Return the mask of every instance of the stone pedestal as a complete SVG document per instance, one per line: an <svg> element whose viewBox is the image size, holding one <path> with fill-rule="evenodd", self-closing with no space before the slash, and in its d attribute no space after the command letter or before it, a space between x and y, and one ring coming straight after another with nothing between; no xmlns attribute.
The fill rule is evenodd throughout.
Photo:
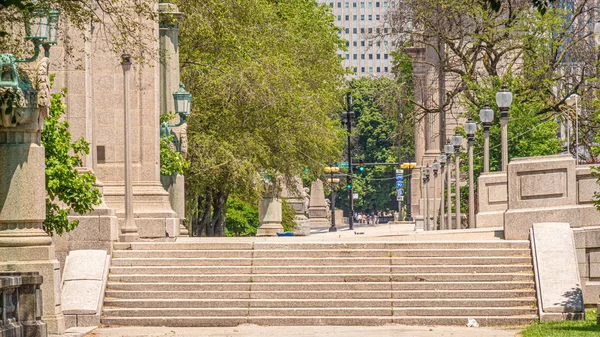
<svg viewBox="0 0 600 337"><path fill-rule="evenodd" d="M53 334L62 334L65 328L60 299L60 266L55 255L55 248L50 237L41 227L45 217L44 149L38 144L13 144L9 146L0 142L0 271L38 272L43 276L44 282L41 287L43 296L43 314L42 318L48 325L48 331Z"/></svg>
<svg viewBox="0 0 600 337"><path fill-rule="evenodd" d="M41 58L37 72L39 87L39 93L32 89L20 90L24 100L16 99L10 112L4 104L0 108L0 271L39 272L43 277L44 282L42 286L43 300L43 320L47 323L49 332L55 334L64 334L64 318L61 311L60 292L60 268L55 256L55 248L50 237L43 229L43 222L46 216L45 203L45 151L39 142L40 122L49 108L49 99L48 58Z"/></svg>
<svg viewBox="0 0 600 337"><path fill-rule="evenodd" d="M326 227L331 225L330 221L327 219L328 213L328 206L326 200L325 200L323 184L321 180L315 180L311 185L310 195L310 199L308 211L310 222L310 227Z"/></svg>
<svg viewBox="0 0 600 337"><path fill-rule="evenodd" d="M185 177L180 174L175 174L171 176L161 176L161 182L164 188L168 191L170 204L173 209L177 214L180 221L178 233L169 233L169 237L178 236L188 236L189 232L183 224L183 220L185 219Z"/></svg>
<svg viewBox="0 0 600 337"><path fill-rule="evenodd" d="M282 205L281 200L273 196L265 197L259 201L259 220L260 224L258 228L256 236L276 236L278 232L283 232L284 230L282 224Z"/></svg>
<svg viewBox="0 0 600 337"><path fill-rule="evenodd" d="M308 196L302 184L301 180L298 177L295 181L295 185L293 190L288 188L284 185L282 188L281 196L294 210L296 214L294 220L295 224L294 233L297 236L306 236L310 235L310 222L304 214L308 212L307 206L305 201Z"/></svg>

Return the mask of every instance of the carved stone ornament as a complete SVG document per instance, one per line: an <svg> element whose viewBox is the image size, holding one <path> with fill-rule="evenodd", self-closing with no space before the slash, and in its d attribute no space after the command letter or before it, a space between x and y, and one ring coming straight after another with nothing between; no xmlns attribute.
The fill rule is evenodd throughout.
<svg viewBox="0 0 600 337"><path fill-rule="evenodd" d="M39 123L39 113L37 100L38 94L36 90L30 84L19 77L14 56L10 54L0 54L0 127L13 128L21 125ZM46 58L39 62L44 64L43 71L45 73L48 96L49 94L49 87L48 68L49 60ZM35 125L28 125L27 129L35 128ZM38 70L38 80L40 77L40 70ZM49 99L47 102L49 107Z"/></svg>

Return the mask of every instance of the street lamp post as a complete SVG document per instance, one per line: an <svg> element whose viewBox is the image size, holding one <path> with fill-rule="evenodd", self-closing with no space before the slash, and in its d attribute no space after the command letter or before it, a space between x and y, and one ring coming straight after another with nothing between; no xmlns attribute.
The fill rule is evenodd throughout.
<svg viewBox="0 0 600 337"><path fill-rule="evenodd" d="M449 139L447 139L447 143L444 147L444 151L446 155L447 159L447 214L446 229L452 229L452 223L451 219L452 215L451 204L451 158L453 150L453 147Z"/></svg>
<svg viewBox="0 0 600 337"><path fill-rule="evenodd" d="M436 196L437 198L437 181L438 171L440 167L440 163L436 160L433 161L432 167L434 175L433 183L434 187L433 194L433 230L437 230L437 208L436 210L437 201Z"/></svg>
<svg viewBox="0 0 600 337"><path fill-rule="evenodd" d="M347 111L343 112L343 116L345 119L347 130L348 135L347 136L348 168L349 186L348 193L349 191L349 230L353 230L353 216L354 212L353 207L353 200L352 177L352 164L351 141L351 136L352 124L351 122L355 115L353 111L351 111L352 103L352 96L348 92L346 98L347 107Z"/></svg>
<svg viewBox="0 0 600 337"><path fill-rule="evenodd" d="M424 230L429 231L430 229L429 205L428 192L428 184L430 176L430 169L428 164L427 167L423 168L423 184L424 188L425 210L425 219Z"/></svg>
<svg viewBox="0 0 600 337"><path fill-rule="evenodd" d="M460 150L462 143L463 138L456 129L455 135L452 136L452 143L454 147L455 153L455 195L456 229L461 229L460 208Z"/></svg>
<svg viewBox="0 0 600 337"><path fill-rule="evenodd" d="M571 106L575 106L576 122L576 142L575 146L576 156L576 164L580 163L579 162L579 130L578 115L580 114L580 110L578 101L579 99L579 95L577 94L571 94L566 100L567 105Z"/></svg>
<svg viewBox="0 0 600 337"><path fill-rule="evenodd" d="M123 69L124 83L123 91L124 99L124 156L124 183L125 205L125 220L121 232L120 241L129 242L139 239L138 230L133 219L133 202L132 179L132 169L131 146L130 131L131 127L130 120L129 83L129 73L131 66L131 56L128 54L123 54L121 64Z"/></svg>
<svg viewBox="0 0 600 337"><path fill-rule="evenodd" d="M494 111L490 107L488 102L486 102L485 106L480 110L479 114L481 122L483 127L484 141L484 167L483 172L489 172L489 146L490 126L493 121L494 117Z"/></svg>
<svg viewBox="0 0 600 337"><path fill-rule="evenodd" d="M445 198L445 182L446 180L445 175L445 171L444 171L447 159L445 154L441 153L439 156L441 169L440 176L441 174L440 185L441 196L440 203L440 213L441 211L440 220L440 228L441 230L446 229L445 226L446 223L445 218L445 202L444 204Z"/></svg>
<svg viewBox="0 0 600 337"><path fill-rule="evenodd" d="M330 199L331 213L331 220L332 222L328 232L336 232L337 230L335 218L335 184L339 183L340 179L334 177L334 173L339 172L339 167L332 166L330 167L325 167L324 169L325 173L329 173L331 177L326 180L330 183L331 191Z"/></svg>
<svg viewBox="0 0 600 337"><path fill-rule="evenodd" d="M412 186L411 182L412 174L412 170L416 167L416 163L412 162L406 162L408 163L403 163L401 166L402 169L407 169L408 171L407 187L406 198L406 209L407 207L406 215L404 219L404 221L413 221L412 215L411 204L411 190Z"/></svg>
<svg viewBox="0 0 600 337"><path fill-rule="evenodd" d="M474 136L476 131L477 125L473 120L471 116L469 116L468 120L465 124L464 128L467 136L468 143L469 177L469 221L468 219L469 228L475 228L475 218L474 187L473 157L473 150Z"/></svg>
<svg viewBox="0 0 600 337"><path fill-rule="evenodd" d="M508 132L507 134L508 115L509 109L513 99L513 95L507 88L506 84L503 84L501 90L496 93L496 102L500 111L501 131L502 160L502 171L506 171L508 163Z"/></svg>

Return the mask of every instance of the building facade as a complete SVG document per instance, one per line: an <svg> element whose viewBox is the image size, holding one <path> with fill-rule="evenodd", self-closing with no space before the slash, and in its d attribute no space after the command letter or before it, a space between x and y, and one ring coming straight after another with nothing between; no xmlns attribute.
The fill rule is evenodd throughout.
<svg viewBox="0 0 600 337"><path fill-rule="evenodd" d="M319 3L330 7L335 18L335 25L341 28L339 34L346 42L346 50L339 50L338 55L342 60L344 68L354 73L356 77L365 76L377 77L390 75L391 71L391 57L390 52L395 49L397 41L391 37L391 28L384 24L387 10L395 7L397 2L388 0L372 1L344 1L318 0Z"/></svg>

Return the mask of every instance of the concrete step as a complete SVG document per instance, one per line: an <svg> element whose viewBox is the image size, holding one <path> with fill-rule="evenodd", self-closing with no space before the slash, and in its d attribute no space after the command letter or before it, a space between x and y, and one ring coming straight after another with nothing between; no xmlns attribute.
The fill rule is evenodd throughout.
<svg viewBox="0 0 600 337"><path fill-rule="evenodd" d="M113 247L116 250L252 250L254 245L252 241L246 242L236 242L232 240L228 240L210 241L206 240L201 242L143 242L121 243L115 243Z"/></svg>
<svg viewBox="0 0 600 337"><path fill-rule="evenodd" d="M166 309L162 308L104 308L104 316L125 317L176 317L229 316L241 316L245 315L256 316L392 316L392 308L389 306L382 308L261 308L249 309L248 307L242 308L170 308Z"/></svg>
<svg viewBox="0 0 600 337"><path fill-rule="evenodd" d="M113 258L111 262L111 267L126 266L252 266L252 259L248 258ZM387 263L389 264L389 259L387 259Z"/></svg>
<svg viewBox="0 0 600 337"><path fill-rule="evenodd" d="M480 326L515 326L528 325L538 320L536 315L523 315L521 316L449 316L445 317L411 316L391 316L373 317L359 316L349 317L337 316L321 317L299 316L267 317L219 317L215 316L193 317L114 317L106 316L101 319L102 324L109 326L156 326L179 327L208 327L215 326L232 327L246 323L271 326L299 326L303 325L324 326L330 325L347 326L366 326L383 325L392 323L408 325L465 325L470 318L476 319Z"/></svg>
<svg viewBox="0 0 600 337"><path fill-rule="evenodd" d="M350 249L354 250L361 249L454 249L467 249L522 248L529 248L529 241L525 240L516 241L498 240L492 241L443 241L391 242L368 241L358 242L254 242L254 250L280 250L317 249L321 250L326 249Z"/></svg>
<svg viewBox="0 0 600 337"><path fill-rule="evenodd" d="M421 257L411 257L395 258L391 259L392 264L399 265L478 265L512 265L516 264L523 265L527 265L531 266L532 261L530 256L520 257L494 257L496 256L488 257L458 257L448 256L446 257L425 258Z"/></svg>
<svg viewBox="0 0 600 337"><path fill-rule="evenodd" d="M392 298L399 299L463 299L467 298L484 299L494 299L533 298L536 293L532 290L504 290L500 291L492 290L440 290L418 291L413 290L403 291L379 290L344 290L280 291L170 291L137 291L107 290L105 295L107 299L251 299L365 299L388 299Z"/></svg>
<svg viewBox="0 0 600 337"><path fill-rule="evenodd" d="M416 274L385 274L287 274L283 275L279 274L212 274L208 275L194 274L185 274L181 275L167 274L109 274L108 280L114 282L173 282L182 283L186 282L193 283L202 282L236 283L243 282L265 283L280 282L296 282L300 283L321 282L417 282L478 282L487 281L491 282L496 281L530 281L534 279L532 273L442 273Z"/></svg>
<svg viewBox="0 0 600 337"><path fill-rule="evenodd" d="M377 265L373 266L367 265L360 266L180 266L176 267L170 266L115 266L111 267L110 272L115 275L146 274L259 274L370 274L393 273L403 274L410 273L502 273L531 272L534 268L530 265L476 265L472 266L456 265Z"/></svg>
<svg viewBox="0 0 600 337"><path fill-rule="evenodd" d="M530 315L534 315L537 313L537 309L530 306L528 307L462 307L440 308L425 308L411 307L407 308L395 307L393 309L393 316L434 316L438 317L447 316L509 316Z"/></svg>
<svg viewBox="0 0 600 337"><path fill-rule="evenodd" d="M144 259L153 258L242 258L249 259L253 257L253 250L114 250L112 254L113 259L126 258Z"/></svg>
<svg viewBox="0 0 600 337"><path fill-rule="evenodd" d="M439 307L449 308L482 307L489 308L528 307L534 302L534 298L507 299L392 299L291 299L284 298L272 299L189 299L175 298L173 299L107 299L104 304L106 308L243 308L247 307L252 308L369 308L383 308L387 307L400 308L422 308Z"/></svg>
<svg viewBox="0 0 600 337"><path fill-rule="evenodd" d="M533 279L529 281L469 282L404 282L400 283L382 282L324 282L302 283L285 282L255 283L248 282L242 283L204 283L160 282L155 283L147 282L134 282L130 283L109 281L107 285L107 291L131 291L135 292L144 291L248 291L252 288L252 292L287 291L401 291L454 291L458 290L469 291L487 290L492 291L519 290L532 291L534 287Z"/></svg>

